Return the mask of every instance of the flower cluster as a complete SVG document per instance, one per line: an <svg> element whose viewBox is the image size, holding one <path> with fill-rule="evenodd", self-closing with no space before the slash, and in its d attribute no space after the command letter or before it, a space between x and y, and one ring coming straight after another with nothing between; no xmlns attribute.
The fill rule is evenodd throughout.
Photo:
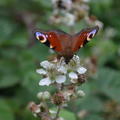
<svg viewBox="0 0 120 120"><path fill-rule="evenodd" d="M57 59L57 58L51 61L49 61L47 60L40 63L41 68L36 70L37 73L43 76L43 79L40 80L39 85L42 86L54 86L58 89L53 93L51 93L48 91L39 92L37 95L37 96L40 101L40 103L38 104L36 104L33 102L30 103L29 108L32 111L33 115L41 118L41 120L55 120L64 119L58 116L60 115L58 115L61 108L66 107L68 102L74 99L84 97L85 95L84 91L80 90L78 87L80 85L84 82L85 82L85 74L87 70L87 69L80 65L80 59L78 56L74 55L72 59L68 62L70 63L65 63L65 59L62 57L59 59ZM47 103L48 101L57 106L59 110L55 111L54 111L48 107Z"/></svg>
<svg viewBox="0 0 120 120"><path fill-rule="evenodd" d="M48 86L55 83L60 84L65 83L66 81L66 85L68 83L73 83L73 84L81 82L79 80L80 76L84 75L87 70L85 69L87 68L82 67L80 64L80 60L78 56L74 55L73 57L68 64L66 64L64 59L63 57L58 61L44 61L40 63L41 68L42 67L41 69L38 69L35 71L44 77L41 81L40 79L39 85L44 86L44 85Z"/></svg>
<svg viewBox="0 0 120 120"><path fill-rule="evenodd" d="M55 24L63 24L67 26L74 26L76 22L83 20L85 20L86 23L91 26L92 24L93 26L97 25L101 28L103 27L103 23L100 21L94 16L89 16L89 12L90 8L88 3L89 3L90 0L52 0L53 8L53 12L50 18L50 23Z"/></svg>
<svg viewBox="0 0 120 120"><path fill-rule="evenodd" d="M79 89L79 86L85 82L86 80L86 75L85 75L87 70L86 68L82 66L80 59L78 56L74 55L72 59L67 63L65 61L64 57L62 57L58 59L58 56L56 57L52 60L46 60L41 62L40 64L40 68L35 71L42 76L42 78L39 82L40 87L41 86L52 86L56 88L55 92L51 93L48 91L41 92L41 90L37 95L38 99L40 100L40 104L36 104L33 102L30 103L29 107L32 112L35 116L40 117L41 120L65 120L59 116L59 113L62 107L67 107L68 103L69 102L78 98L81 98L85 96L85 94L83 90ZM49 22L53 24L63 24L69 26L70 30L74 26L76 22L84 19L88 25L93 25L91 26L98 25L101 29L103 25L95 16L93 16L89 17L89 8L90 10L88 3L90 0L52 0L53 6L53 13L51 17L50 18ZM54 111L48 106L48 102L54 105L55 106L56 105L58 109ZM79 114L81 120L87 113L88 112L84 111ZM96 67L95 59L92 60L93 65L89 67L92 68L95 72L94 68ZM89 60L87 63L89 64Z"/></svg>
<svg viewBox="0 0 120 120"><path fill-rule="evenodd" d="M85 16L88 12L86 12L90 9L89 8L87 4L87 1L83 0L82 1L80 0L52 0L53 8L53 14L50 19L51 23L59 24L63 23L62 24L68 25L66 26L71 26L75 25L75 22L79 19L77 18L81 18Z"/></svg>

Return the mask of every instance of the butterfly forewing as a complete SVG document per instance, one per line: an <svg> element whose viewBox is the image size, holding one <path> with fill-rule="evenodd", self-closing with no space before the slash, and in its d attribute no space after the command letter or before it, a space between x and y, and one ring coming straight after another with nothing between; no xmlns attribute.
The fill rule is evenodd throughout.
<svg viewBox="0 0 120 120"><path fill-rule="evenodd" d="M46 45L51 48L60 53L63 51L64 51L65 46L68 47L64 44L66 44L66 38L68 38L68 34L62 31L58 30L44 31L40 30L36 30L34 33L36 39L40 41L42 43Z"/></svg>
<svg viewBox="0 0 120 120"><path fill-rule="evenodd" d="M96 27L84 29L80 32L74 35L73 38L72 43L73 41L72 51L75 52L79 50L79 48L81 48L95 36L99 29L98 26L94 26Z"/></svg>

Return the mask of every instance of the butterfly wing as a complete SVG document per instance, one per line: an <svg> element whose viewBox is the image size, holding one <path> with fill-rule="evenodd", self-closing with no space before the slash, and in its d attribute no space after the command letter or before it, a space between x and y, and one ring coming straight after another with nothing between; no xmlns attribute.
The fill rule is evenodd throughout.
<svg viewBox="0 0 120 120"><path fill-rule="evenodd" d="M55 50L56 52L61 53L63 52L65 46L64 45L64 41L70 36L68 34L62 31L58 30L42 31L44 30L35 30L34 33L35 38L41 42L42 43Z"/></svg>
<svg viewBox="0 0 120 120"><path fill-rule="evenodd" d="M72 41L73 39L72 44L73 42L72 51L75 52L79 50L79 48L81 48L94 37L97 33L99 29L98 25L97 27L96 25L95 27L83 29L82 31L74 35Z"/></svg>

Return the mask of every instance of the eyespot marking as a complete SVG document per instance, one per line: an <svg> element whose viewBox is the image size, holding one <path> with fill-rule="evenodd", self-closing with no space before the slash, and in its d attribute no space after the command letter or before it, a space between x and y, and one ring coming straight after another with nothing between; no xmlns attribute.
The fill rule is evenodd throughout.
<svg viewBox="0 0 120 120"><path fill-rule="evenodd" d="M97 31L95 30L97 29L93 30L92 32L88 33L87 40L88 41L90 41L95 35Z"/></svg>
<svg viewBox="0 0 120 120"><path fill-rule="evenodd" d="M36 39L40 41L41 43L45 43L47 40L47 36L42 33L38 32L36 32L35 35Z"/></svg>

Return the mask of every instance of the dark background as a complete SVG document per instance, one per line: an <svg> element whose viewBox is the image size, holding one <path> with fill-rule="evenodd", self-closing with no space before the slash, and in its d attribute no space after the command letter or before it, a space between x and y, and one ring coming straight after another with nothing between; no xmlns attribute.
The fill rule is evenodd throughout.
<svg viewBox="0 0 120 120"><path fill-rule="evenodd" d="M31 31L35 24L38 28L45 29L55 29L55 28L64 30L66 32L70 32L68 28L64 25L51 25L47 22L49 18L52 13L52 5L50 0L0 0L0 120L34 120L38 118L34 118L27 108L27 106L30 101L34 101L39 102L35 95L40 91L44 91L46 89L39 86L38 83L41 78L36 72L36 70L39 66L40 61L45 60L52 53L49 53L49 48L41 44L34 39ZM79 51L78 54L87 68L86 62L87 60L92 61L94 71L96 71L93 75L93 73L88 77L88 81L83 85L82 84L81 89L85 91L86 95L83 99L80 99L75 102L74 106L68 107L65 115L77 113L81 111L85 111L88 115L83 116L82 120L120 120L120 0L91 0L89 3L90 9L89 13L94 15L104 24L104 28L100 31L96 38L91 42L84 48ZM75 30L78 31L86 26L82 22L78 22L75 26ZM49 91L53 89L48 88ZM74 109L71 108L74 107Z"/></svg>

